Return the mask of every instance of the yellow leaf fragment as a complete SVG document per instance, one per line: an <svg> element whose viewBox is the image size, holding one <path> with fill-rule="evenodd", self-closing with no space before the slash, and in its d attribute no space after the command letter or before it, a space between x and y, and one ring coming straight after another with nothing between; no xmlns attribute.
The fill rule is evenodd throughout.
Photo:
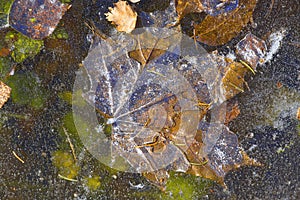
<svg viewBox="0 0 300 200"><path fill-rule="evenodd" d="M300 106L297 111L297 118L300 122Z"/></svg>
<svg viewBox="0 0 300 200"><path fill-rule="evenodd" d="M226 43L239 34L243 27L247 25L251 18L256 4L256 0L241 0L238 8L229 13L225 13L217 16L213 16L207 15L205 19L199 24L195 24L194 26L196 39L201 42L209 45L214 46L222 45Z"/></svg>
<svg viewBox="0 0 300 200"><path fill-rule="evenodd" d="M176 3L176 9L179 19L179 20L183 18L186 15L193 12L198 13L202 12L204 9L202 3L201 4L200 0L177 0Z"/></svg>
<svg viewBox="0 0 300 200"><path fill-rule="evenodd" d="M229 99L241 92L244 92L244 86L246 83L244 79L245 75L249 72L249 69L242 64L238 62L231 62L225 69L225 73L222 79L222 84L225 94L224 94L226 99Z"/></svg>
<svg viewBox="0 0 300 200"><path fill-rule="evenodd" d="M2 107L7 100L9 99L11 91L11 88L7 86L7 85L0 81L0 108L2 108Z"/></svg>
<svg viewBox="0 0 300 200"><path fill-rule="evenodd" d="M129 56L139 62L144 66L150 61L153 60L158 57L164 53L165 53L165 50L157 49L153 49L148 48L144 49L140 49L129 52Z"/></svg>
<svg viewBox="0 0 300 200"><path fill-rule="evenodd" d="M111 12L105 13L107 21L113 22L111 23L115 25L116 25L116 29L121 32L124 32L129 33L135 29L137 18L137 14L130 6L126 1L120 1L114 4L115 7L113 8L109 7L109 11Z"/></svg>
<svg viewBox="0 0 300 200"><path fill-rule="evenodd" d="M226 125L237 117L240 113L240 111L239 106L237 102L232 102L234 103L228 102L230 103L226 106L227 108L227 110L224 124L226 124Z"/></svg>

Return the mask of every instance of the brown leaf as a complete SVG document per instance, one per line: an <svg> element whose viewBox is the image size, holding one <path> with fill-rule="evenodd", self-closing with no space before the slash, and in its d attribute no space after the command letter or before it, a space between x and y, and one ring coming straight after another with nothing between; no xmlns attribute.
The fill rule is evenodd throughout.
<svg viewBox="0 0 300 200"><path fill-rule="evenodd" d="M297 111L297 118L300 122L300 106Z"/></svg>
<svg viewBox="0 0 300 200"><path fill-rule="evenodd" d="M237 101L233 101L235 102L228 102L226 106L227 109L226 114L225 120L224 124L226 125L231 121L235 119L240 113L240 111L239 106Z"/></svg>
<svg viewBox="0 0 300 200"><path fill-rule="evenodd" d="M5 57L9 55L11 51L10 50L10 49L3 47L4 48L0 49L0 57Z"/></svg>
<svg viewBox="0 0 300 200"><path fill-rule="evenodd" d="M111 23L117 26L116 29L121 32L124 32L129 33L135 29L137 18L137 14L130 6L126 1L120 1L114 4L115 7L113 8L109 7L110 12L106 13L105 13L107 20L113 22Z"/></svg>
<svg viewBox="0 0 300 200"><path fill-rule="evenodd" d="M205 147L206 145L202 138L209 137L207 130L199 131L199 135L195 137L195 141L193 143L186 152L187 157L190 162L190 167L187 173L213 180L226 187L224 180L225 175L231 170L247 165L256 166L261 166L261 164L250 158L245 152L241 151L238 147L238 140L236 135L232 132L225 126L221 126L217 125L217 129L214 131L219 130L219 137L213 147L209 152L205 152ZM214 140L214 138L211 139Z"/></svg>
<svg viewBox="0 0 300 200"><path fill-rule="evenodd" d="M166 187L166 184L169 177L169 174L167 170L165 169L161 169L156 171L151 172L147 172L143 173L143 176L149 181L163 191L165 191Z"/></svg>
<svg viewBox="0 0 300 200"><path fill-rule="evenodd" d="M144 66L150 61L156 58L165 53L165 50L159 49L153 49L148 48L144 49L139 49L129 52L129 56L137 61L143 65L141 66Z"/></svg>
<svg viewBox="0 0 300 200"><path fill-rule="evenodd" d="M194 12L199 13L203 11L203 6L200 0L177 0L176 3L176 10L178 14L179 20L183 18L186 15Z"/></svg>
<svg viewBox="0 0 300 200"><path fill-rule="evenodd" d="M222 45L226 43L239 34L242 29L249 21L251 17L256 4L256 0L241 0L238 8L233 11L229 13L225 13L214 17L209 15L199 24L194 25L196 39L201 42L213 46Z"/></svg>
<svg viewBox="0 0 300 200"><path fill-rule="evenodd" d="M216 181L222 185L224 184L224 180L223 177L218 177L216 173L207 165L208 161L208 158L203 155L205 154L201 151L203 147L202 135L202 131L198 129L198 132L193 143L190 146L186 152L186 155L191 165L187 173L191 174Z"/></svg>
<svg viewBox="0 0 300 200"><path fill-rule="evenodd" d="M224 90L225 93L224 94L226 99L229 99L241 92L244 92L244 86L247 84L244 79L245 75L249 72L249 69L245 66L239 62L232 62L225 68L225 72L223 77L222 80L222 86Z"/></svg>
<svg viewBox="0 0 300 200"><path fill-rule="evenodd" d="M11 88L7 86L7 85L0 81L0 108L2 108L2 107L7 100L8 100L10 96Z"/></svg>

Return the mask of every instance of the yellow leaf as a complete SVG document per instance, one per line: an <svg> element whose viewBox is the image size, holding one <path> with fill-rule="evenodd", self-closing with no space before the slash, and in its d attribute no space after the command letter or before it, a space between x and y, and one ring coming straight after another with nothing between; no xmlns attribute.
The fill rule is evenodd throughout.
<svg viewBox="0 0 300 200"><path fill-rule="evenodd" d="M135 29L137 18L137 14L130 6L126 1L120 1L114 4L115 7L113 8L109 7L110 12L106 13L105 14L108 21L112 22L112 24L116 25L116 29L121 32L124 32L129 33Z"/></svg>
<svg viewBox="0 0 300 200"><path fill-rule="evenodd" d="M243 27L249 22L253 12L256 4L256 0L241 0L238 8L229 13L225 13L217 16L212 16L208 15L200 24L195 24L194 26L196 39L201 42L209 45L214 46L222 45L226 43L239 34Z"/></svg>
<svg viewBox="0 0 300 200"><path fill-rule="evenodd" d="M225 98L228 99L232 98L232 97L241 92L244 92L244 84L246 84L245 80L244 79L245 75L249 72L249 69L242 64L238 62L232 62L234 63L230 63L225 69L225 73L222 79L222 85L224 89L225 93Z"/></svg>
<svg viewBox="0 0 300 200"><path fill-rule="evenodd" d="M203 6L200 0L177 0L176 3L176 10L178 14L179 18L179 20L183 18L186 15L190 13L196 12L196 13L200 12L199 13L203 11Z"/></svg>
<svg viewBox="0 0 300 200"><path fill-rule="evenodd" d="M150 61L153 60L158 57L164 53L165 53L165 50L157 49L153 49L147 48L145 49L140 49L129 52L129 56L134 59L140 63L144 66Z"/></svg>
<svg viewBox="0 0 300 200"><path fill-rule="evenodd" d="M11 88L7 86L7 85L0 81L0 108L2 108L2 107L7 100L8 100L10 96Z"/></svg>

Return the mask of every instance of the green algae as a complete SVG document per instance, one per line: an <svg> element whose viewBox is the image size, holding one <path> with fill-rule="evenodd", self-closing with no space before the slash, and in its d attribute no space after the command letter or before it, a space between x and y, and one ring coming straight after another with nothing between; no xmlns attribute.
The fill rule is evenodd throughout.
<svg viewBox="0 0 300 200"><path fill-rule="evenodd" d="M164 194L163 199L176 199L180 200L191 199L197 199L206 194L209 187L212 185L213 181L190 175L179 173L173 172L170 174L170 178L167 183L165 195Z"/></svg>
<svg viewBox="0 0 300 200"><path fill-rule="evenodd" d="M77 177L78 173L80 168L79 167L76 163L71 153L59 150L58 150L54 152L52 156L52 162L54 166L58 168L58 173L62 176L60 177L65 177L69 179L73 179Z"/></svg>
<svg viewBox="0 0 300 200"><path fill-rule="evenodd" d="M31 58L38 54L42 48L44 44L43 40L37 40L31 39L27 37L22 34L15 31L10 31L6 34L5 39L5 41L10 49L12 49L12 51L11 55L15 62L19 63L23 62L26 58Z"/></svg>
<svg viewBox="0 0 300 200"><path fill-rule="evenodd" d="M34 74L30 73L26 73L24 74L16 74L12 76L8 77L6 83L12 88L11 97L12 101L17 104L21 105L25 105L31 107L35 109L40 109L44 107L46 101L48 96L46 92L42 87L40 84L38 79Z"/></svg>

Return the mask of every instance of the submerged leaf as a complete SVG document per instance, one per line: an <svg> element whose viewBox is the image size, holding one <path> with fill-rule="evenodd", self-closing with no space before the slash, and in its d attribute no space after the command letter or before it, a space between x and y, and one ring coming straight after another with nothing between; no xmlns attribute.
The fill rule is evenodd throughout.
<svg viewBox="0 0 300 200"><path fill-rule="evenodd" d="M187 14L195 12L195 13L199 13L203 11L203 6L200 0L177 0L176 3L176 9L179 19L179 20L183 18Z"/></svg>
<svg viewBox="0 0 300 200"><path fill-rule="evenodd" d="M103 122L101 130L93 136L97 138L104 132L103 127L110 126L110 133L105 135L109 141L110 147L100 153L104 154L123 157L131 167L127 170L140 173L151 172L168 167L173 163L179 161L174 168L185 172L189 165L183 152L191 141L204 112L200 112L198 105L198 100L206 104L210 102L208 89L199 71L197 71L196 64L192 64L176 53L168 52L179 47L178 33L171 34L167 31L165 35L145 31L135 36L124 34L115 37L126 37L121 40L128 41L127 47L112 46L107 41L103 41L89 53L83 64L87 68L91 84L89 91L83 93L84 99L94 105L99 117L98 122ZM90 146L95 146L91 137L82 140ZM115 159L103 161L110 166L114 166Z"/></svg>
<svg viewBox="0 0 300 200"><path fill-rule="evenodd" d="M264 58L267 47L265 41L257 37L251 33L249 33L237 44L236 48L236 52L239 57L246 62L255 70L258 63L262 63L264 62L263 58Z"/></svg>
<svg viewBox="0 0 300 200"><path fill-rule="evenodd" d="M138 35L119 34L114 41L122 40L128 42L125 46L118 44L113 45L112 41L102 40L90 52L84 62L85 70L81 71L75 82L74 89L82 88L85 101L89 102L92 108L85 108L81 110L73 104L74 111L84 119L90 120L91 127L89 135L81 136L82 141L91 153L105 164L119 170L141 173L150 181L164 190L169 176L169 171L187 172L215 180L221 184L227 172L234 167L244 164L244 155L239 151L237 136L224 126L222 118L225 113L215 114L213 108L218 107L220 102L215 100L218 96L210 95L211 90L220 90L220 85L215 86L215 79L218 74L218 68L212 62L211 56L194 53L188 48L195 42L191 40L183 56L176 54L180 46L175 37L169 40L171 34L160 40L155 39L155 35L149 36L147 31L140 31ZM240 74L240 68L248 70L243 64L233 62L229 63L223 62L230 67L223 69L219 75L218 80L226 86L227 82L235 81L245 74ZM211 124L204 122L207 111L211 110L209 117ZM110 127L108 132L104 133L104 126ZM93 117L96 109L98 119ZM117 158L122 158L120 162L116 162ZM198 68L200 63L202 69Z"/></svg>
<svg viewBox="0 0 300 200"><path fill-rule="evenodd" d="M11 88L7 86L7 85L0 81L0 108L2 108L2 107L7 100L8 100L10 96Z"/></svg>
<svg viewBox="0 0 300 200"><path fill-rule="evenodd" d="M239 62L232 62L226 67L224 71L225 71L224 75L222 79L222 86L224 90L225 93L224 94L226 99L229 99L233 97L237 94L241 92L244 92L244 86L247 84L244 79L245 75L249 72L249 69L245 66Z"/></svg>
<svg viewBox="0 0 300 200"><path fill-rule="evenodd" d="M126 1L120 1L114 4L115 7L113 8L109 7L110 12L106 13L105 13L107 20L112 22L112 24L116 25L116 29L121 32L124 32L129 33L135 29L137 18L137 14L130 6Z"/></svg>
<svg viewBox="0 0 300 200"><path fill-rule="evenodd" d="M238 139L236 135L228 129L225 125L219 124L211 124L207 128L205 124L201 124L201 134L199 139L198 137L191 146L191 147L187 153L187 157L192 164L188 172L189 173L216 181L224 186L224 178L227 172L231 170L239 167L245 165L249 165L260 166L260 164L249 158L244 152L239 149ZM216 138L214 133L220 132L220 135Z"/></svg>
<svg viewBox="0 0 300 200"><path fill-rule="evenodd" d="M227 108L226 117L224 124L226 125L233 120L240 114L240 110L239 107L238 102L230 102L230 104L227 104Z"/></svg>
<svg viewBox="0 0 300 200"><path fill-rule="evenodd" d="M150 61L158 57L164 53L165 51L166 50L157 49L153 49L147 48L149 49L140 49L129 52L129 56L134 59L140 63L144 66Z"/></svg>
<svg viewBox="0 0 300 200"><path fill-rule="evenodd" d="M226 43L239 34L243 27L249 22L256 4L256 0L241 0L238 8L229 13L225 13L214 17L209 15L199 24L194 25L196 39L201 42L213 46L222 45Z"/></svg>
<svg viewBox="0 0 300 200"><path fill-rule="evenodd" d="M54 30L58 24L68 7L57 0L40 0L36 1L26 0L15 0L11 8L9 16L9 23L14 29L31 38L38 39L42 39L50 35Z"/></svg>

